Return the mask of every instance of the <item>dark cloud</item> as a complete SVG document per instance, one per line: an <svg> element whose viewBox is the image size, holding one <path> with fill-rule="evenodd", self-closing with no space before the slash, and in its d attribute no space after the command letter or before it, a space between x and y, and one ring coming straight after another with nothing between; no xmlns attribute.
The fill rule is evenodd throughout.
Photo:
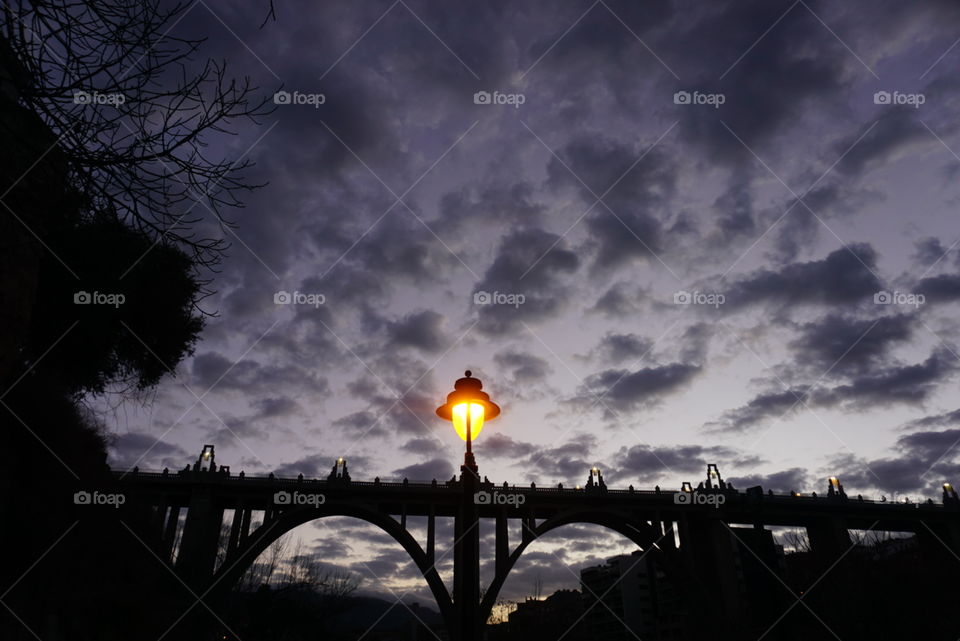
<svg viewBox="0 0 960 641"><path fill-rule="evenodd" d="M538 225L546 208L545 204L535 202L533 187L528 183L515 183L507 185L493 185L478 189L468 186L441 196L439 204L439 218L430 225L442 236L454 237L467 229L506 224L515 227L532 227Z"/></svg>
<svg viewBox="0 0 960 641"><path fill-rule="evenodd" d="M862 319L836 314L830 314L816 321L799 326L799 336L790 343L797 363L810 368L818 378L829 370L832 375L866 373L879 370L887 364L886 360L892 348L905 342L912 337L915 318L907 314Z"/></svg>
<svg viewBox="0 0 960 641"><path fill-rule="evenodd" d="M723 474L722 464L755 464L760 461L754 457L746 457L734 450L723 446L680 445L655 447L644 444L628 447L621 447L614 460L620 474L628 474L637 478L642 482L650 482L663 477L673 480L678 488L683 481L692 480L688 478L681 478L676 475L700 474L693 482L695 486L699 480L706 479L706 466L710 463L718 464Z"/></svg>
<svg viewBox="0 0 960 641"><path fill-rule="evenodd" d="M373 436L382 436L386 434L386 429L381 423L382 415L369 411L358 411L339 418L333 421L332 426L338 430L342 430L350 433L351 437L360 436L366 434Z"/></svg>
<svg viewBox="0 0 960 641"><path fill-rule="evenodd" d="M304 477L310 479L327 477L338 457L330 454L311 454L303 457L293 462L279 465L273 471L275 475L282 477L294 477L302 473ZM351 475L356 474L360 468L368 467L370 459L364 456L352 455L347 461ZM366 477L361 472L360 476Z"/></svg>
<svg viewBox="0 0 960 641"><path fill-rule="evenodd" d="M538 447L533 444L521 441L517 441L505 434L497 432L486 436L475 444L474 449L478 455L517 461L538 451Z"/></svg>
<svg viewBox="0 0 960 641"><path fill-rule="evenodd" d="M628 292L629 285L625 283L615 283L604 292L589 311L601 314L611 318L624 318L638 315L641 309L639 303L644 297L640 291Z"/></svg>
<svg viewBox="0 0 960 641"><path fill-rule="evenodd" d="M504 436L490 444L492 453L497 452L517 460L513 465L526 474L526 479L539 483L547 483L562 482L566 484L582 482L588 474L591 467L598 463L591 455L598 451L599 440L593 434L573 434L567 441L550 446L534 445L513 440ZM481 440L477 445L484 446Z"/></svg>
<svg viewBox="0 0 960 641"><path fill-rule="evenodd" d="M391 341L396 345L416 348L428 353L438 352L449 346L452 341L444 332L445 318L440 314L431 310L424 310L417 312L411 313L396 321L387 322L387 332Z"/></svg>
<svg viewBox="0 0 960 641"><path fill-rule="evenodd" d="M246 394L265 393L274 393L278 390L291 389L301 391L308 391L314 394L322 394L327 388L327 380L316 373L293 364L283 366L271 365L264 365L248 358L235 362L217 352L204 352L193 359L191 371L193 383L199 387L198 395L213 387L220 391L228 390L241 392Z"/></svg>
<svg viewBox="0 0 960 641"><path fill-rule="evenodd" d="M734 476L726 479L741 491L751 487L762 486L764 492L771 490L775 493L782 494L793 491L804 492L808 487L808 473L805 468L796 467L769 474L755 474L747 476Z"/></svg>
<svg viewBox="0 0 960 641"><path fill-rule="evenodd" d="M831 387L819 387L812 389L808 386L797 386L786 390L760 394L753 398L745 405L725 412L719 421L706 425L713 430L738 432L752 428L763 422L784 417L791 412L800 412L806 408L835 407L850 411L861 411L901 404L915 405L927 400L934 391L954 374L958 367L955 357L946 350L937 350L921 363L910 365L890 365L878 370L850 376L849 382Z"/></svg>
<svg viewBox="0 0 960 641"><path fill-rule="evenodd" d="M477 329L486 335L499 336L523 331L523 323L532 323L555 316L570 303L569 289L565 286L564 277L576 272L580 263L576 253L566 248L566 244L560 236L537 229L520 229L505 237L492 264L474 289L474 295L482 292L491 295L489 304L475 305L479 320ZM523 296L522 303L513 304L493 300L493 294Z"/></svg>
<svg viewBox="0 0 960 641"><path fill-rule="evenodd" d="M256 412L257 418L268 419L288 416L299 412L302 410L301 406L292 398L284 396L275 396L259 399L251 403Z"/></svg>
<svg viewBox="0 0 960 641"><path fill-rule="evenodd" d="M552 370L549 362L531 353L513 350L503 350L493 355L494 361L500 368L510 373L510 386L514 388L538 384L544 381Z"/></svg>
<svg viewBox="0 0 960 641"><path fill-rule="evenodd" d="M870 245L862 243L849 245L831 252L825 259L786 265L779 271L761 269L734 281L727 289L725 310L732 310L755 304L766 303L785 305L810 304L845 305L856 305L872 299L873 294L883 289L875 273L877 254Z"/></svg>
<svg viewBox="0 0 960 641"><path fill-rule="evenodd" d="M837 165L836 170L849 176L858 176L879 166L885 165L901 157L909 151L925 145L932 146L938 143L920 121L916 109L908 106L887 106L880 114L879 120L869 122L845 139L838 142L835 148L838 157L849 149L849 151ZM860 142L853 146L859 138Z"/></svg>
<svg viewBox="0 0 960 641"><path fill-rule="evenodd" d="M585 210L603 195L602 202L594 207L584 220L590 239L587 244L594 256L594 269L605 270L625 265L636 259L646 260L663 251L663 231L660 219L662 206L675 194L676 170L671 159L655 149L646 153L610 139L595 136L576 139L559 151L559 159L553 158L548 165L549 182L555 188L572 184L580 191Z"/></svg>
<svg viewBox="0 0 960 641"><path fill-rule="evenodd" d="M836 457L832 462L845 486L866 490L877 488L889 493L918 492L939 501L941 487L944 482L954 482L960 450L956 447L960 441L960 428L939 431L924 431L901 436L894 446L895 456L869 460L850 455Z"/></svg>
<svg viewBox="0 0 960 641"><path fill-rule="evenodd" d="M393 471L393 475L398 477L407 478L412 481L428 481L434 479L440 481L444 481L453 476L454 472L453 466L449 460L445 458L436 458L420 463L416 463Z"/></svg>
<svg viewBox="0 0 960 641"><path fill-rule="evenodd" d="M931 268L945 259L948 253L948 249L943 246L939 238L930 236L916 240L914 244L915 248L915 252L911 257L918 265L924 268Z"/></svg>
<svg viewBox="0 0 960 641"><path fill-rule="evenodd" d="M595 355L604 362L618 364L626 361L635 362L648 355L653 346L653 341L648 338L631 333L624 334L616 333L607 333L599 342L595 348L591 351L591 355Z"/></svg>
<svg viewBox="0 0 960 641"><path fill-rule="evenodd" d="M960 409L949 412L928 416L908 422L905 427L909 429L914 429L934 427L940 427L954 425L960 423Z"/></svg>
<svg viewBox="0 0 960 641"><path fill-rule="evenodd" d="M716 218L715 223L718 235L717 242L725 246L742 237L756 235L756 221L754 217L754 211L753 196L749 180L742 176L739 180L732 180L726 190L713 202L713 207L716 212Z"/></svg>
<svg viewBox="0 0 960 641"><path fill-rule="evenodd" d="M145 469L160 469L166 467L176 470L180 469L188 463L195 462L197 453L192 454L175 444L166 442L153 435L136 432L129 432L115 436L110 439L109 445L111 464L115 469L129 469L135 466Z"/></svg>
<svg viewBox="0 0 960 641"><path fill-rule="evenodd" d="M924 278L919 281L915 293L922 294L926 298L925 302L931 304L950 302L960 299L960 274L940 274L940 275Z"/></svg>
<svg viewBox="0 0 960 641"><path fill-rule="evenodd" d="M680 131L686 138L702 147L713 162L754 164L755 159L726 127L764 158L779 153L774 144L790 124L802 120L810 110L823 111L837 110L840 105L837 98L848 84L852 73L862 71L857 62L805 7L784 2L746 2L712 6L686 21L679 42L703 42L704 47L681 49L688 72L680 77L697 79L675 84L675 89L724 94L728 100L718 109L679 105L673 109L682 120ZM815 2L810 5L818 12L823 9ZM718 33L726 34L723 38L715 38Z"/></svg>
<svg viewBox="0 0 960 641"><path fill-rule="evenodd" d="M765 393L757 395L745 405L725 412L720 420L706 425L712 431L728 431L737 432L744 431L770 419L786 418L787 413L792 410L803 409L803 402L809 402L806 396L807 388L799 388L775 392Z"/></svg>
<svg viewBox="0 0 960 641"><path fill-rule="evenodd" d="M587 377L571 402L586 409L592 407L602 410L611 410L629 412L658 404L667 396L682 390L702 371L702 366L683 363L670 363L631 370L608 369Z"/></svg>
<svg viewBox="0 0 960 641"><path fill-rule="evenodd" d="M420 455L429 454L441 454L445 453L442 443L436 439L432 438L412 438L399 447L402 451Z"/></svg>

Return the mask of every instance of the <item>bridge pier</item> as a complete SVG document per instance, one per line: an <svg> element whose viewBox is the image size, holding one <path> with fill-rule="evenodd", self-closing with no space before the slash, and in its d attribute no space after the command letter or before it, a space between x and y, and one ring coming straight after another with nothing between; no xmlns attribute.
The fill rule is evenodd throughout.
<svg viewBox="0 0 960 641"><path fill-rule="evenodd" d="M427 528L427 540L426 553L427 561L430 567L435 566L435 506L431 504L429 510Z"/></svg>
<svg viewBox="0 0 960 641"><path fill-rule="evenodd" d="M479 581L479 524L478 509L473 496L480 486L476 470L465 465L461 467L461 476L462 494L460 507L455 520L454 569L454 605L457 615L459 630L457 641L475 641L481 638L480 604L479 599L480 590Z"/></svg>
<svg viewBox="0 0 960 641"><path fill-rule="evenodd" d="M817 559L818 564L826 568L834 563L845 554L853 546L844 519L837 517L824 517L819 519L809 521L806 527L812 555Z"/></svg>
<svg viewBox="0 0 960 641"><path fill-rule="evenodd" d="M502 507L496 517L495 532L495 572L497 575L506 574L508 568L510 552L509 548L508 521L506 512L507 508Z"/></svg>
<svg viewBox="0 0 960 641"><path fill-rule="evenodd" d="M717 638L731 638L744 621L745 605L739 584L736 544L729 529L721 519L709 516L698 516L684 515L679 522L680 545L702 590L698 590L704 598L690 603L690 607L697 610L689 613L699 633L710 631L711 635Z"/></svg>
<svg viewBox="0 0 960 641"><path fill-rule="evenodd" d="M956 563L960 553L960 522L953 522L940 525L930 525L924 524L914 530L923 556L933 562Z"/></svg>
<svg viewBox="0 0 960 641"><path fill-rule="evenodd" d="M195 590L201 590L212 578L215 566L221 525L223 518L223 508L217 506L212 491L205 487L198 487L191 495L176 565L176 569L185 582Z"/></svg>

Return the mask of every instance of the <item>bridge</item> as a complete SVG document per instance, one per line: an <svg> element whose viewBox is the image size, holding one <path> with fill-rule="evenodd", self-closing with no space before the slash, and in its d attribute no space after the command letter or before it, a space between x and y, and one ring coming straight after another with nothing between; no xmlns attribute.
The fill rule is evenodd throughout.
<svg viewBox="0 0 960 641"><path fill-rule="evenodd" d="M736 584L736 533L743 525L760 532L773 525L806 529L814 560L827 569L852 547L849 529L915 532L924 552L934 557L960 553L960 500L951 484L944 484L942 502L879 501L847 496L838 478L827 479L825 493L778 495L757 486L741 492L724 482L716 465L708 465L706 480L695 487L685 482L679 490L607 488L600 470L592 469L584 487L495 484L479 476L468 458L459 476L445 481L413 482L358 481L350 478L346 461L338 458L327 478L257 477L231 473L227 466L216 466L213 446L206 445L195 463L177 472L116 471L98 487L77 488L81 492L124 495L123 510L137 514L135 521L144 524L139 535L205 603L218 604L256 558L274 541L302 523L330 516L351 516L377 526L403 547L426 580L452 639L470 641L477 638L511 569L531 542L561 526L580 523L601 525L624 536L660 563L683 596L702 604L692 622L694 634L708 631L716 638L727 638L717 631L735 627L745 606ZM449 591L437 571L436 519L453 518L453 590ZM494 577L482 592L480 588L479 519L489 519L495 523ZM410 517L426 517L426 540L417 540L406 524ZM520 523L520 540L509 541L510 521Z"/></svg>

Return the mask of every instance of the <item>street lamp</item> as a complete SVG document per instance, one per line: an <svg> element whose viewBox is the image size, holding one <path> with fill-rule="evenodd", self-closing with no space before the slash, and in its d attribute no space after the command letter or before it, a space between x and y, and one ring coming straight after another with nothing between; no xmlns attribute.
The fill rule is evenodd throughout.
<svg viewBox="0 0 960 641"><path fill-rule="evenodd" d="M485 422L496 418L500 413L500 407L491 401L488 394L482 391L482 384L480 380L472 377L471 371L467 370L464 377L457 380L454 385L454 391L447 395L447 403L437 408L436 413L439 417L452 422L456 432L466 443L464 466L475 472L478 470L472 451L472 442L479 434Z"/></svg>

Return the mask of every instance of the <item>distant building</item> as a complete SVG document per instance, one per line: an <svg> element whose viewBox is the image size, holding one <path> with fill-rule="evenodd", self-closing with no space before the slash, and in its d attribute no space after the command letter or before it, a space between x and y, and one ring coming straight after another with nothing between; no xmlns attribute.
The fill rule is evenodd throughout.
<svg viewBox="0 0 960 641"><path fill-rule="evenodd" d="M606 641L633 640L638 637L646 641L683 639L684 608L680 596L663 571L654 562L652 557L639 550L630 555L622 555L609 559L606 564L581 569L581 588L588 612L584 618L590 641L602 639Z"/></svg>
<svg viewBox="0 0 960 641"><path fill-rule="evenodd" d="M521 639L525 641L554 641L562 636L565 641L586 641L592 637L586 636L583 617L584 607L584 599L581 593L575 590L564 589L556 592L545 599L528 598L523 602L517 604L517 608L509 614L508 623L509 639Z"/></svg>

